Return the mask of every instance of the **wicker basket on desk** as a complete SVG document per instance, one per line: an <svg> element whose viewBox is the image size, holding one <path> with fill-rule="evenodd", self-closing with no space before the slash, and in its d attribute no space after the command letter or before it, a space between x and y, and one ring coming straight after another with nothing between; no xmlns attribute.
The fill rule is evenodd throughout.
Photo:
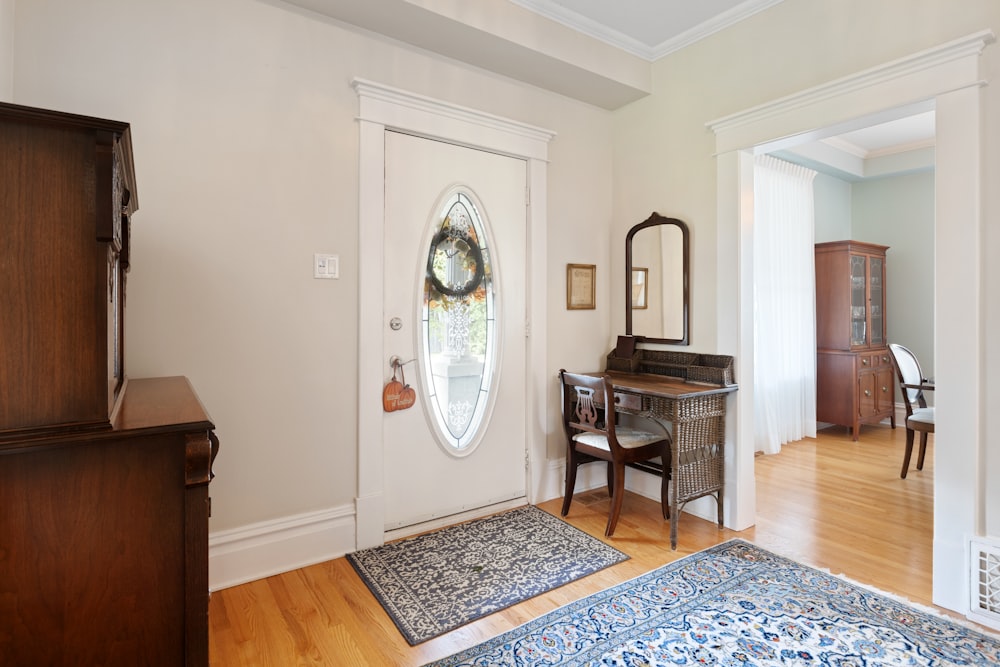
<svg viewBox="0 0 1000 667"><path fill-rule="evenodd" d="M640 351L637 350L629 357L624 358L616 356L616 351L612 349L607 356L606 361L606 370L611 371L636 372L640 369Z"/></svg>
<svg viewBox="0 0 1000 667"><path fill-rule="evenodd" d="M642 353L640 364L640 370L644 372L687 379L688 375L688 369L697 359L699 355L694 353L654 350L644 350L639 351Z"/></svg>
<svg viewBox="0 0 1000 667"><path fill-rule="evenodd" d="M701 354L696 361L688 369L687 381L725 386L734 384L733 357L726 355L715 355Z"/></svg>

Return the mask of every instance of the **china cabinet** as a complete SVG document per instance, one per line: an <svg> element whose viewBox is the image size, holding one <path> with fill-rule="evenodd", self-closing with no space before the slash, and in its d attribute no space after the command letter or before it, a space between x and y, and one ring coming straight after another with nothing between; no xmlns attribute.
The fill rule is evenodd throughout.
<svg viewBox="0 0 1000 667"><path fill-rule="evenodd" d="M186 377L129 379L125 372L125 284L130 262L130 219L137 206L129 124L0 102L0 508L0 665L206 665L208 661L208 488L218 444L215 427Z"/></svg>
<svg viewBox="0 0 1000 667"><path fill-rule="evenodd" d="M854 441L858 439L861 424L879 423L887 418L895 427L893 370L887 344L886 311L886 246L856 241L839 241L815 244L817 363L817 421L850 427Z"/></svg>

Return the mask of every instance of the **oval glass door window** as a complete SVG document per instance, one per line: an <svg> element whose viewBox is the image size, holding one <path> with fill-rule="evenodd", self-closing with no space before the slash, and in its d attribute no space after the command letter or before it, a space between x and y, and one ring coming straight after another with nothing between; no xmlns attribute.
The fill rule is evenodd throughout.
<svg viewBox="0 0 1000 667"><path fill-rule="evenodd" d="M432 221L431 240L428 250L423 294L421 362L427 406L438 439L449 452L459 455L469 453L477 442L489 413L497 353L495 274L486 224L470 191L458 190L446 199L438 217Z"/></svg>

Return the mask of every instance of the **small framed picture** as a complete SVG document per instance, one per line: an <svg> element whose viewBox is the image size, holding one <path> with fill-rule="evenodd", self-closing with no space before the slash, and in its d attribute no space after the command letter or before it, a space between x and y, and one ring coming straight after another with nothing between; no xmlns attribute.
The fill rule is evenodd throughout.
<svg viewBox="0 0 1000 667"><path fill-rule="evenodd" d="M636 267L632 269L631 282L631 307L634 309L648 309L648 269Z"/></svg>
<svg viewBox="0 0 1000 667"><path fill-rule="evenodd" d="M567 264L567 309L571 310L580 309L596 309L595 286L596 265L574 264Z"/></svg>

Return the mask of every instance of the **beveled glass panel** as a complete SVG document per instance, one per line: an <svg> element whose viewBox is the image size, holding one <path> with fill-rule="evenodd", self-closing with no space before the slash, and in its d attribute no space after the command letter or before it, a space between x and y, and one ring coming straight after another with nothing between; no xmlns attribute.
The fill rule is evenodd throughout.
<svg viewBox="0 0 1000 667"><path fill-rule="evenodd" d="M851 267L851 346L866 345L866 323L867 315L866 311L867 301L867 274L866 257L857 255L850 255Z"/></svg>
<svg viewBox="0 0 1000 667"><path fill-rule="evenodd" d="M424 388L438 440L452 451L462 452L474 445L484 423L495 371L496 349L494 270L485 224L470 192L460 191L450 197L436 219L428 254L422 313L421 366L425 377Z"/></svg>
<svg viewBox="0 0 1000 667"><path fill-rule="evenodd" d="M883 338L884 324L884 311L882 281L883 271L883 259L872 257L870 261L870 283L869 287L870 297L870 341L872 345L880 345L885 342Z"/></svg>

